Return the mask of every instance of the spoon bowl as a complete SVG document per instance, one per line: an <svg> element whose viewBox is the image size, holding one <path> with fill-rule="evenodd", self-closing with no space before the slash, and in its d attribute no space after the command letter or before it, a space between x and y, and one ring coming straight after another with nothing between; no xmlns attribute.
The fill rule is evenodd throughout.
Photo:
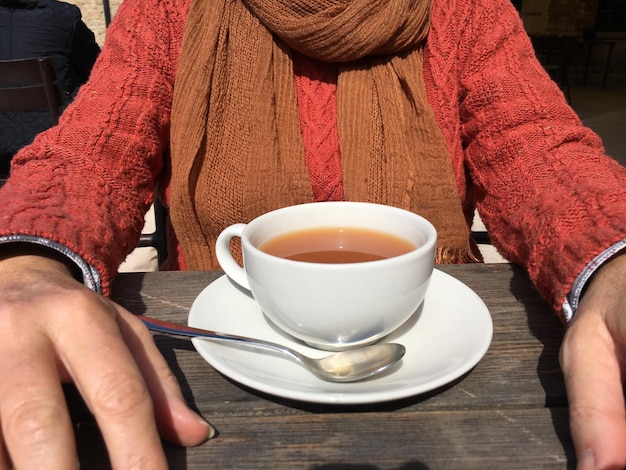
<svg viewBox="0 0 626 470"><path fill-rule="evenodd" d="M163 321L140 315L136 315L150 330L175 336L209 338L214 340L233 341L261 347L279 352L308 370L320 379L332 382L350 382L364 379L379 374L398 362L405 355L405 347L397 343L378 343L366 346L334 353L318 359L309 357L286 346L263 340L216 332Z"/></svg>

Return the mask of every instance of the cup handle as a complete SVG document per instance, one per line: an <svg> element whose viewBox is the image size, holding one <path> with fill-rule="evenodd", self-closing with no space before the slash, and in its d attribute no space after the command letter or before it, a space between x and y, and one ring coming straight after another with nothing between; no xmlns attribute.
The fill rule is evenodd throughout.
<svg viewBox="0 0 626 470"><path fill-rule="evenodd" d="M235 260L230 249L230 241L235 237L241 237L244 229L247 224L240 223L228 226L220 233L216 241L216 253L217 259L222 269L232 281L250 291L250 289L245 270Z"/></svg>

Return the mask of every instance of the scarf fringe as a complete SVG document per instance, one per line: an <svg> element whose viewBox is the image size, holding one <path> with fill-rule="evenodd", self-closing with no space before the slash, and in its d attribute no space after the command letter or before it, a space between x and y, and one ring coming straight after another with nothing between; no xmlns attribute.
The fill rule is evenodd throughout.
<svg viewBox="0 0 626 470"><path fill-rule="evenodd" d="M448 247L437 247L435 261L436 264L454 264L477 263L482 262L482 259L474 253L465 249Z"/></svg>

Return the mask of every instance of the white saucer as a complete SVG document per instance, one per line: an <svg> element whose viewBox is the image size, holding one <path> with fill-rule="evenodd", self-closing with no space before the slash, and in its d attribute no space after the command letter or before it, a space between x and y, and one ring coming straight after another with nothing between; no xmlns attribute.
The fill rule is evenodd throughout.
<svg viewBox="0 0 626 470"><path fill-rule="evenodd" d="M244 385L269 394L299 401L332 404L359 404L381 402L409 397L435 389L459 377L476 365L486 352L492 339L493 327L490 315L483 301L467 286L449 275L435 269L428 292L421 308L398 330L382 340L402 343L406 348L406 354L400 363L379 376L353 383L330 383L317 378L300 366L273 352L255 348L244 349L240 343L193 338L193 344L203 358L219 372ZM259 338L286 345L314 357L320 357L330 353L314 349L281 332L267 320L251 296L231 282L226 276L222 276L204 289L191 305L188 321L189 326Z"/></svg>

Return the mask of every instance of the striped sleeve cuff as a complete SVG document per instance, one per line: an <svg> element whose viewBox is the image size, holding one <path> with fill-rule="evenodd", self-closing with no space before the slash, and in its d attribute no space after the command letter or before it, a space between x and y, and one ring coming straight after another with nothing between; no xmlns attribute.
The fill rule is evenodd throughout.
<svg viewBox="0 0 626 470"><path fill-rule="evenodd" d="M45 238L35 236L23 235L11 235L0 237L0 244L11 243L33 243L56 251L62 254L75 264L78 269L82 274L82 282L91 289L100 294L102 293L101 277L99 272L95 268L89 264L79 255L63 245Z"/></svg>
<svg viewBox="0 0 626 470"><path fill-rule="evenodd" d="M569 323L572 319L578 307L581 296L587 284L595 272L607 261L622 251L626 249L626 238L608 248L593 259L582 271L575 281L570 292L563 302L563 312L565 320Z"/></svg>

